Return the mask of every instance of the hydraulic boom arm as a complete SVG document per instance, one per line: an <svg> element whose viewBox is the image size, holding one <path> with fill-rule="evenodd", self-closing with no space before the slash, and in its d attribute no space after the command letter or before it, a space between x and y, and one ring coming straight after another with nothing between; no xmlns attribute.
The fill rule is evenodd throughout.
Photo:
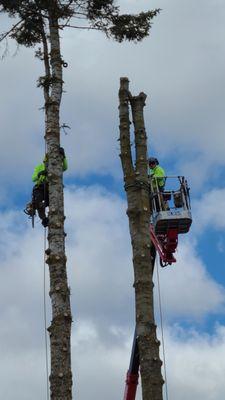
<svg viewBox="0 0 225 400"><path fill-rule="evenodd" d="M136 327L135 329L134 336L131 355L129 368L127 372L126 381L125 391L124 394L124 399L122 400L135 400L138 383L139 375L139 365L140 367L139 354L137 336ZM154 248L153 247L151 252L152 258L152 263L153 269L154 271L154 267L156 255Z"/></svg>

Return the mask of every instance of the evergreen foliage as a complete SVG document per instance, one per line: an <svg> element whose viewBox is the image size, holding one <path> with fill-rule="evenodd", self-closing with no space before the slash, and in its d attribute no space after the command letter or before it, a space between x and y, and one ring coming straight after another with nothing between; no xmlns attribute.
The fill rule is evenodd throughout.
<svg viewBox="0 0 225 400"><path fill-rule="evenodd" d="M0 0L1 12L6 12L9 16L18 18L18 23L15 24L10 31L0 35L0 40L5 38L7 35L15 39L18 44L30 47L42 42L42 36L43 26L49 17L49 12L54 13L54 17L59 21L59 28L73 27L78 29L87 28L103 31L108 36L119 42L126 40L139 42L148 35L150 31L152 20L160 11L160 9L144 12L135 15L127 14L120 14L120 9L115 0L69 0L65 1L53 0ZM74 21L79 25L73 26ZM84 21L84 25L80 24Z"/></svg>

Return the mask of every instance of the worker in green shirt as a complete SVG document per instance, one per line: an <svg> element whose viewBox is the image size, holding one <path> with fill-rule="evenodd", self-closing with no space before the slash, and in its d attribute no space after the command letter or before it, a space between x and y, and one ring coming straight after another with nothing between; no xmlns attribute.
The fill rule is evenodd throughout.
<svg viewBox="0 0 225 400"><path fill-rule="evenodd" d="M32 181L36 184L33 188L32 197L32 202L28 203L25 210L25 213L32 217L35 213L35 210L37 210L39 216L42 221L42 225L47 228L48 224L48 218L45 212L45 208L49 206L49 200L48 179L47 175L48 161L48 156L46 155L42 163L36 166L32 176ZM68 166L67 160L65 154L64 150L61 146L59 149L60 154L62 157L62 161L63 171L67 170Z"/></svg>
<svg viewBox="0 0 225 400"><path fill-rule="evenodd" d="M150 176L152 184L154 191L158 191L162 192L164 190L165 182L165 173L164 169L160 166L158 161L157 158L153 157L150 157L148 160L149 170L148 175Z"/></svg>
<svg viewBox="0 0 225 400"><path fill-rule="evenodd" d="M164 199L163 194L164 189L166 180L165 173L164 169L159 165L158 159L154 157L150 157L148 160L148 174L150 178L151 189L152 193L150 202L152 209L155 208L151 205L154 204L156 211L165 211L169 209L169 205L167 203ZM154 202L152 204L152 202L154 198Z"/></svg>

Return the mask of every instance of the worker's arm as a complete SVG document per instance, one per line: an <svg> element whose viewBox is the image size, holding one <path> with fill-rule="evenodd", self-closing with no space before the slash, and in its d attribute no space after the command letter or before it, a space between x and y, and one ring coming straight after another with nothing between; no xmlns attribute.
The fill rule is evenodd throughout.
<svg viewBox="0 0 225 400"><path fill-rule="evenodd" d="M35 167L32 177L32 181L36 183L38 181L39 177L38 175L41 170L41 165L39 165Z"/></svg>
<svg viewBox="0 0 225 400"><path fill-rule="evenodd" d="M165 177L165 172L163 168L159 166L157 166L154 172L154 177L159 178Z"/></svg>
<svg viewBox="0 0 225 400"><path fill-rule="evenodd" d="M164 187L165 183L165 172L163 168L159 166L158 166L153 169L150 169L151 177L153 185L153 187L155 187L159 186L160 188Z"/></svg>
<svg viewBox="0 0 225 400"><path fill-rule="evenodd" d="M68 168L68 164L65 154L64 148L62 147L60 147L59 150L60 155L62 156L63 162L63 171L66 171Z"/></svg>
<svg viewBox="0 0 225 400"><path fill-rule="evenodd" d="M165 172L163 168L159 166L158 165L154 172L154 177L153 177L156 181L157 179L157 185L161 188L163 188L165 185Z"/></svg>
<svg viewBox="0 0 225 400"><path fill-rule="evenodd" d="M68 168L68 162L66 157L64 157L63 160L63 171L66 171Z"/></svg>
<svg viewBox="0 0 225 400"><path fill-rule="evenodd" d="M39 183L43 182L46 178L47 172L46 168L44 164L40 164L35 167L34 172L32 176L32 181L39 184Z"/></svg>

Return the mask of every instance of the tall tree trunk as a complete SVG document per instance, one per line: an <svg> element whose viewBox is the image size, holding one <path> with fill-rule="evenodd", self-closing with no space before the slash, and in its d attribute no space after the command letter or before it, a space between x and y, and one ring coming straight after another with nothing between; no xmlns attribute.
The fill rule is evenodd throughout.
<svg viewBox="0 0 225 400"><path fill-rule="evenodd" d="M50 295L52 306L52 322L49 328L51 352L51 371L50 380L51 400L72 400L71 347L70 341L71 335L71 326L72 320L70 302L70 292L67 281L65 246L64 219L64 207L63 184L62 157L59 152L60 142L60 107L63 83L62 76L62 61L60 49L60 42L57 16L54 15L54 7L49 12L49 29L51 78L51 92L49 96L45 90L45 98L47 101L45 105L46 111L46 131L45 136L47 145L48 161L49 203L49 220L48 237L49 247L47 251L47 262L49 266L50 278ZM50 74L45 53L45 62L46 76ZM46 43L44 42L44 48L46 54Z"/></svg>
<svg viewBox="0 0 225 400"><path fill-rule="evenodd" d="M150 239L150 226L149 187L147 169L147 140L144 123L143 110L145 103L146 96L143 92L133 98L129 92L129 82L127 78L121 78L119 94L120 106L120 133L121 159L128 204L127 214L129 219L129 226L131 238L133 254L134 280L136 312L136 324L140 364L141 379L142 385L142 396L143 400L162 400L162 391L163 379L161 373L161 367L162 363L159 356L159 342L156 335L156 327L154 318L153 287L152 275L153 271L150 249L151 244ZM135 135L135 152L136 158L134 166L132 158L130 134L129 101L131 105Z"/></svg>

